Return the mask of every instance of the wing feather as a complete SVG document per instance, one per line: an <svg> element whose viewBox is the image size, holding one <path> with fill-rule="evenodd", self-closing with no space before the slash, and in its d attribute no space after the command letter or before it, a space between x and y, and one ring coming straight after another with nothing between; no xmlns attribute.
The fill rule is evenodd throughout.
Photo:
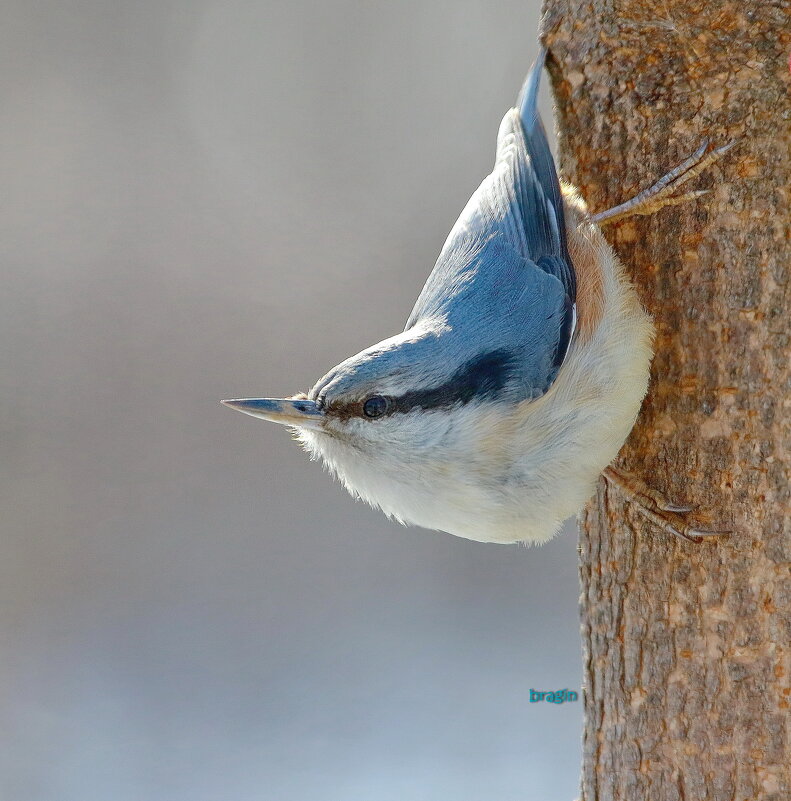
<svg viewBox="0 0 791 801"><path fill-rule="evenodd" d="M442 337L451 363L463 363L479 352L507 347L519 355L521 371L517 381L525 397L536 397L548 390L564 358L575 329L576 274L568 253L562 198L557 174L536 103L544 57L543 52L530 71L520 96L519 106L505 114L498 133L495 166L469 201L452 230L407 323L407 328L428 320L441 321L448 332Z"/></svg>

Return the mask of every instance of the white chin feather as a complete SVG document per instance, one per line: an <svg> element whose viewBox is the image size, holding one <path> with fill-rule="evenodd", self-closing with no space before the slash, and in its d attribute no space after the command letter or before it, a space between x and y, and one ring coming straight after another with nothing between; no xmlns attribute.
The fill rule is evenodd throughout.
<svg viewBox="0 0 791 801"><path fill-rule="evenodd" d="M525 506L525 493L518 491L511 493L500 490L492 491L485 485L471 483L469 474L461 481L457 471L406 468L397 465L388 470L384 459L370 457L334 436L301 430L297 438L313 460L320 458L327 469L338 479L351 495L380 510L391 519L404 525L415 525L482 542L512 543L522 541L535 544L547 541L558 531L563 519L550 514L546 508L529 513ZM376 452L381 456L384 447Z"/></svg>

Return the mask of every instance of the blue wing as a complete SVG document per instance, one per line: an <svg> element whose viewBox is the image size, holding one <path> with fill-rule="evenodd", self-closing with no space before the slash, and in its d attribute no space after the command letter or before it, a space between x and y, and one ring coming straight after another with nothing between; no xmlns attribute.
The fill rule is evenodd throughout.
<svg viewBox="0 0 791 801"><path fill-rule="evenodd" d="M441 320L445 327L442 344L450 364L470 363L485 352L509 352L516 367L511 388L523 397L538 397L550 387L565 356L574 330L576 287L575 271L567 250L563 203L556 171L536 103L544 56L543 51L528 75L519 100L519 109L510 109L499 126L495 167L471 198L451 232L406 325L407 329L427 320Z"/></svg>
<svg viewBox="0 0 791 801"><path fill-rule="evenodd" d="M538 264L561 280L572 304L576 301L576 276L567 248L563 203L557 173L537 106L539 87L546 51L542 49L525 82L518 101L520 122L524 133L526 154L517 160L522 170L527 166L526 174L520 175L520 208L528 239L533 245L530 255Z"/></svg>
<svg viewBox="0 0 791 801"><path fill-rule="evenodd" d="M503 118L497 138L497 153L494 168L472 197L453 228L406 324L407 330L423 321L441 320L446 327L441 343L450 364L472 362L482 353L507 351L518 366L513 387L522 397L538 397L549 389L564 359L575 328L576 275L568 251L560 184L536 103L544 58L543 51L528 74L516 109L511 109Z"/></svg>

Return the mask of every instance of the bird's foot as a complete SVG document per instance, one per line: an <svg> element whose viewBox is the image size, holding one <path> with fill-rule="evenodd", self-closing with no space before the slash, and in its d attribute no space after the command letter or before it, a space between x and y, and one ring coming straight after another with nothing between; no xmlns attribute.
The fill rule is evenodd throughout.
<svg viewBox="0 0 791 801"><path fill-rule="evenodd" d="M694 153L661 178L656 183L625 202L607 210L591 216L591 220L597 224L608 223L631 216L643 216L652 214L664 207L682 204L707 194L709 190L699 190L676 195L681 186L697 176L727 153L737 142L732 141L718 148L711 148L707 138Z"/></svg>
<svg viewBox="0 0 791 801"><path fill-rule="evenodd" d="M693 507L670 503L661 493L650 487L637 476L610 465L602 472L608 482L618 488L639 510L647 519L665 531L679 538L698 544L705 539L729 536L731 531L703 529L690 524L685 517L694 510Z"/></svg>

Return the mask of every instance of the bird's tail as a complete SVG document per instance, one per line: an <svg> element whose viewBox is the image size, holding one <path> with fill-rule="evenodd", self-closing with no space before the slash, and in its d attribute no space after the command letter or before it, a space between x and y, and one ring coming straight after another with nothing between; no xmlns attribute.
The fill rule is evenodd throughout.
<svg viewBox="0 0 791 801"><path fill-rule="evenodd" d="M538 113L538 94L541 77L546 57L546 49L542 47L527 76L521 89L517 103L522 123L527 136L534 127L536 121L541 125Z"/></svg>
<svg viewBox="0 0 791 801"><path fill-rule="evenodd" d="M558 176L545 131L538 109L538 98L540 82L546 56L546 49L542 47L525 80L517 102L517 107L524 132L527 151L534 171L544 195L552 205L555 219L561 222L560 229L557 233L561 252L556 254L569 264L571 263L568 254L565 227L562 223L564 219L563 203ZM575 279L572 271L568 278L572 284L570 294L573 300L575 294Z"/></svg>

